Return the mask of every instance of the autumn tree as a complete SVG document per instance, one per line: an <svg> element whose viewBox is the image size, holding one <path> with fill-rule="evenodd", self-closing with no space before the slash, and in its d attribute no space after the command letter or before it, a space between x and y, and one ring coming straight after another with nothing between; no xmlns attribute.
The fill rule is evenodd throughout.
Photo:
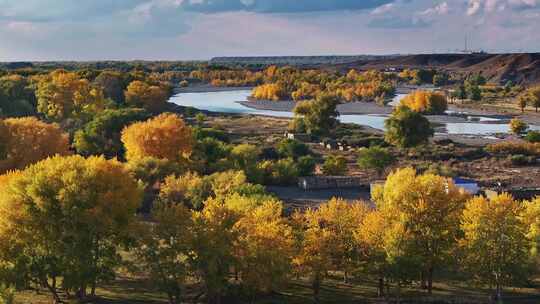
<svg viewBox="0 0 540 304"><path fill-rule="evenodd" d="M429 114L433 115L438 114L443 114L447 109L447 98L440 93L424 91L419 90L409 94L401 100L401 105L407 106L413 111L424 114Z"/></svg>
<svg viewBox="0 0 540 304"><path fill-rule="evenodd" d="M149 113L142 109L108 109L98 114L81 129L75 133L73 145L79 154L86 156L95 155L104 155L109 158L118 157L122 159L125 153L124 148L120 139L122 130L127 126L135 122L143 121L149 118Z"/></svg>
<svg viewBox="0 0 540 304"><path fill-rule="evenodd" d="M385 135L385 141L393 145L403 148L413 147L422 144L427 143L429 139L435 133L430 123L422 114L415 112L404 106L399 106L385 122L385 126L386 130Z"/></svg>
<svg viewBox="0 0 540 304"><path fill-rule="evenodd" d="M395 232L390 230L390 221L386 221L386 214L378 210L370 210L365 215L357 229L354 233L354 239L358 254L358 263L361 270L376 277L377 281L377 290L379 298L385 296L385 287L388 286L389 280L394 278L392 270L392 266L399 266L392 250L392 246L387 247L387 244L393 245L396 243L386 243L388 241L397 239L389 232Z"/></svg>
<svg viewBox="0 0 540 304"><path fill-rule="evenodd" d="M529 127L528 126L525 122L517 118L515 118L511 120L509 125L510 127L511 132L517 135L519 135L525 133Z"/></svg>
<svg viewBox="0 0 540 304"><path fill-rule="evenodd" d="M278 101L283 99L287 97L285 90L284 90L280 84L276 83L272 83L270 84L265 84L258 86L254 88L252 93L252 97L256 99L260 99Z"/></svg>
<svg viewBox="0 0 540 304"><path fill-rule="evenodd" d="M66 118L83 118L105 109L106 101L101 88L96 87L92 87L88 80L80 77L79 75L61 70L57 70L44 77L39 81L36 92L37 100L37 110L49 119L56 120L62 120Z"/></svg>
<svg viewBox="0 0 540 304"><path fill-rule="evenodd" d="M521 95L520 95L517 100L518 105L521 110L522 113L524 113L525 109L527 106L527 105L531 103L531 99L532 99L530 95L526 93L525 93Z"/></svg>
<svg viewBox="0 0 540 304"><path fill-rule="evenodd" d="M226 207L222 201L217 199L210 199L205 204L204 210L193 213L193 227L191 236L192 240L191 253L189 262L197 275L203 282L208 303L213 304L220 304L223 296L228 285L228 278L230 273L230 269L236 264L236 260L234 246L235 242L238 238L238 232L234 227L238 219L237 213Z"/></svg>
<svg viewBox="0 0 540 304"><path fill-rule="evenodd" d="M472 279L494 287L495 301L502 301L502 292L504 287L516 282L525 280L529 271L529 249L530 244L527 237L529 230L526 224L521 218L523 207L521 203L515 200L508 194L502 194L489 199L482 197L476 197L468 201L461 219L461 228L464 234L462 241L462 245L465 251L464 264Z"/></svg>
<svg viewBox="0 0 540 304"><path fill-rule="evenodd" d="M464 192L454 185L452 181L447 178L431 174L417 175L414 169L406 168L397 171L389 176L385 184L375 191L374 197L378 210L383 214L389 227L388 232L399 231L398 235L387 235L386 246L393 242L399 244L400 254L417 265L422 275L422 279L427 281L427 291L431 294L434 275L452 259L452 250L456 244L456 240L459 235L459 220L468 194Z"/></svg>
<svg viewBox="0 0 540 304"><path fill-rule="evenodd" d="M0 143L0 173L7 170L18 169L22 169L28 165L56 154L63 155L70 154L68 134L64 133L58 125L45 123L33 117L26 117L24 118L11 118L0 121L0 126L3 125L3 131L0 135L2 138L2 143Z"/></svg>
<svg viewBox="0 0 540 304"><path fill-rule="evenodd" d="M211 195L211 182L195 173L189 172L181 176L177 176L171 175L165 178L164 182L161 186L158 198L161 203L168 205L182 205L188 208L198 210L202 209L204 201Z"/></svg>
<svg viewBox="0 0 540 304"><path fill-rule="evenodd" d="M538 112L538 108L540 107L540 86L535 86L537 87L530 88L528 91L531 98L531 104L534 108L535 106L535 111Z"/></svg>
<svg viewBox="0 0 540 304"><path fill-rule="evenodd" d="M193 144L192 131L190 127L185 124L183 120L174 114L163 114L143 122L134 123L123 130L121 138L126 150L126 158L130 160L147 157L154 157L162 159L175 160L180 160L186 157L191 153Z"/></svg>
<svg viewBox="0 0 540 304"><path fill-rule="evenodd" d="M297 214L293 217L296 222L296 226L298 238L298 251L294 261L299 273L308 276L312 285L315 300L317 303L321 285L328 271L343 271L345 282L356 264L356 249L354 239L354 234L369 209L364 202L358 202L351 204L339 199L333 199L316 209L309 209L303 214Z"/></svg>
<svg viewBox="0 0 540 304"><path fill-rule="evenodd" d="M286 220L282 215L282 203L275 200L264 200L257 206L250 208L244 208L243 215L234 226L239 235L236 246L237 264L236 268L242 281L242 285L252 293L261 292L267 293L275 290L285 284L291 271L294 242L292 228L287 224ZM251 198L252 202L257 199Z"/></svg>
<svg viewBox="0 0 540 304"><path fill-rule="evenodd" d="M126 103L133 106L138 107L143 107L148 110L154 112L158 112L164 109L166 105L167 100L169 96L167 89L156 85L152 85L145 82L136 80L130 83L124 93Z"/></svg>
<svg viewBox="0 0 540 304"><path fill-rule="evenodd" d="M0 185L0 209L2 216L0 223L0 260L15 281L21 283L26 287L46 287L58 304L60 300L59 289L74 293L79 298L85 298L89 290L94 295L97 283L114 279L114 269L121 261L118 251L119 246L126 243L130 238L131 225L135 219L135 212L141 202L141 190L135 180L131 178L122 164L114 160L107 160L101 157L84 158L80 156L61 157L57 156L40 162L22 171L17 171L9 174Z"/></svg>
<svg viewBox="0 0 540 304"><path fill-rule="evenodd" d="M157 288L167 294L168 298L169 304L178 304L182 303L183 289L190 274L191 276L189 261L192 245L191 236L191 230L193 226L192 215L191 211L185 206L181 204L161 203L154 207L152 213L154 224L145 224L142 234L139 239L140 243L136 250L142 269L147 273Z"/></svg>

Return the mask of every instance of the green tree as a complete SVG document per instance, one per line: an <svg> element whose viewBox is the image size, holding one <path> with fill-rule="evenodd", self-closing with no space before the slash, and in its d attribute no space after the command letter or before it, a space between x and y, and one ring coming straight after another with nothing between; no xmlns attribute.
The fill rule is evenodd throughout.
<svg viewBox="0 0 540 304"><path fill-rule="evenodd" d="M438 73L433 76L433 85L437 86L442 86L447 84L449 79L448 74L444 73Z"/></svg>
<svg viewBox="0 0 540 304"><path fill-rule="evenodd" d="M316 160L311 156L307 155L299 158L296 163L298 168L298 172L299 176L309 176L313 175L314 172L316 167Z"/></svg>
<svg viewBox="0 0 540 304"><path fill-rule="evenodd" d="M390 118L385 121L385 126L386 130L385 135L385 141L391 144L403 148L412 147L429 142L429 138L433 136L434 132L429 121L421 114L415 112L404 106L401 106L395 109Z"/></svg>
<svg viewBox="0 0 540 304"><path fill-rule="evenodd" d="M395 157L385 148L378 146L374 146L369 148L364 148L359 151L358 158L357 162L360 168L367 169L375 169L380 176L383 173L385 169L395 161Z"/></svg>
<svg viewBox="0 0 540 304"><path fill-rule="evenodd" d="M125 100L124 97L124 91L127 85L125 79L121 73L116 71L103 71L94 79L93 83L98 86L102 88L105 98L109 98L118 104L123 104Z"/></svg>
<svg viewBox="0 0 540 304"><path fill-rule="evenodd" d="M298 118L302 118L307 132L310 134L319 135L327 134L335 128L338 123L337 118L339 114L337 111L337 106L339 102L338 98L335 96L327 94L319 94L315 100L298 102L294 110L295 116Z"/></svg>
<svg viewBox="0 0 540 304"><path fill-rule="evenodd" d="M79 154L86 156L95 155L104 155L108 158L118 157L123 160L125 152L121 139L121 131L127 126L135 122L147 120L151 115L143 109L130 108L132 109L109 109L98 114L80 130L75 133L73 145Z"/></svg>
<svg viewBox="0 0 540 304"><path fill-rule="evenodd" d="M33 89L27 78L16 74L7 76L0 77L0 116L15 117L25 116L35 114L36 110L36 97Z"/></svg>
<svg viewBox="0 0 540 304"><path fill-rule="evenodd" d="M474 101L480 101L482 98L482 94L481 90L478 85L469 85L467 89L467 94L468 98Z"/></svg>

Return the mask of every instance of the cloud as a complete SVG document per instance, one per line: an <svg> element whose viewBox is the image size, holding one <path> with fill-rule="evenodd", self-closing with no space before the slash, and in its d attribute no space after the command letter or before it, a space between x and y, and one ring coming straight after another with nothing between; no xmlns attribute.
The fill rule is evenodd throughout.
<svg viewBox="0 0 540 304"><path fill-rule="evenodd" d="M538 51L540 47L537 30L540 26L540 0L283 0L0 0L0 60L76 60L125 59L205 59L212 56L229 55L301 55L379 53L407 53L440 50L448 51L462 48L464 33L469 33L474 48L495 51L519 50Z"/></svg>
<svg viewBox="0 0 540 304"><path fill-rule="evenodd" d="M367 26L371 28L390 29L403 29L422 28L430 27L432 23L424 20L420 18L412 17L405 17L389 16L387 17L377 18L370 21Z"/></svg>
<svg viewBox="0 0 540 304"><path fill-rule="evenodd" d="M371 13L373 15L379 15L387 13L393 10L395 7L394 3L388 3L375 8Z"/></svg>
<svg viewBox="0 0 540 304"><path fill-rule="evenodd" d="M448 14L450 10L449 6L447 2L443 2L434 7L432 7L420 12L419 14L422 15L426 16L441 15L446 15Z"/></svg>
<svg viewBox="0 0 540 304"><path fill-rule="evenodd" d="M265 13L296 13L320 11L355 10L362 10L375 8L386 4L394 2L394 0L306 0L186 0L182 3L182 7L187 10L208 13L212 13L230 11L245 11Z"/></svg>
<svg viewBox="0 0 540 304"><path fill-rule="evenodd" d="M532 9L540 8L540 0L469 0L468 4L467 15L471 16L476 15L482 13L490 13L503 12L508 10L517 11L522 11Z"/></svg>

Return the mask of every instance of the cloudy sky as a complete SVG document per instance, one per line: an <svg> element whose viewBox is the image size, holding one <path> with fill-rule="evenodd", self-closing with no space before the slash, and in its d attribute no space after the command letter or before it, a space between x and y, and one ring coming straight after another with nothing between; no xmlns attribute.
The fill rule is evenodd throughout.
<svg viewBox="0 0 540 304"><path fill-rule="evenodd" d="M495 52L525 51L540 52L540 0L264 0L0 0L0 61L33 60L168 59L206 59L217 56L354 54L380 54L446 52L464 48L465 34L469 37L470 47Z"/></svg>

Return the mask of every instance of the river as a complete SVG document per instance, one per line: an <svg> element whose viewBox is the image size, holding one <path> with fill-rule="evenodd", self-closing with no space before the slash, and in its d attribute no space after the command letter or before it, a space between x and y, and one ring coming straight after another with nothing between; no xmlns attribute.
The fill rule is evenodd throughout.
<svg viewBox="0 0 540 304"><path fill-rule="evenodd" d="M251 90L230 90L232 91L208 92L182 93L174 95L169 101L178 105L192 107L198 109L214 112L261 115L290 118L293 117L293 113L286 111L260 110L244 106L237 101L246 101L251 94ZM476 117L480 122L446 123L442 123L440 127L436 129L438 133L452 134L483 135L487 136L499 133L509 133L509 126L505 123L496 123L497 119L486 117ZM384 130L384 122L389 115L340 115L339 120L344 123L351 123L368 126L380 130ZM405 94L397 94L392 103L396 105ZM540 126L531 126L531 129L540 130Z"/></svg>

